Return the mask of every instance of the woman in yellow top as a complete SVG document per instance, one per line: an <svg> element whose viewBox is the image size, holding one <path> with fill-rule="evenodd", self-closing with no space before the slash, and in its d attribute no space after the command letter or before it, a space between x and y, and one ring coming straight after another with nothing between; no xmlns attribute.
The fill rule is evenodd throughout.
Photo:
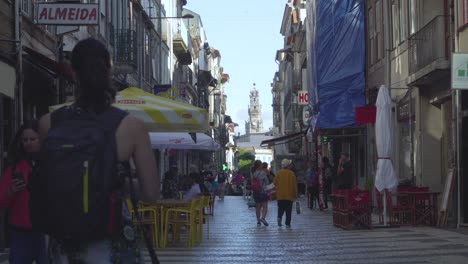
<svg viewBox="0 0 468 264"><path fill-rule="evenodd" d="M290 168L292 161L284 158L281 162L282 169L278 170L274 179L274 184L276 188L276 192L278 207L278 226L282 226L282 217L285 212L286 214L286 219L285 223L287 228L291 228L291 218L293 202L297 196L297 186L296 177L294 173Z"/></svg>

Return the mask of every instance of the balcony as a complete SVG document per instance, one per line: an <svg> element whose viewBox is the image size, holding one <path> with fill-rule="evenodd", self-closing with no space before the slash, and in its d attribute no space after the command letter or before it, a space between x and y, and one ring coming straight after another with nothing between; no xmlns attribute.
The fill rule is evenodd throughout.
<svg viewBox="0 0 468 264"><path fill-rule="evenodd" d="M408 58L409 64L409 83L412 85L427 85L439 79L449 76L450 63L449 58L449 54L450 40L448 32L448 16L437 16L417 32L409 38Z"/></svg>
<svg viewBox="0 0 468 264"><path fill-rule="evenodd" d="M192 57L188 49L188 33L187 29L185 25L182 21L182 19L178 19L177 26L174 31L173 40L173 50L174 54L177 58L180 64L184 65L188 65L192 63Z"/></svg>
<svg viewBox="0 0 468 264"><path fill-rule="evenodd" d="M113 57L115 70L120 73L131 73L137 69L137 44L136 31L132 30L124 29L119 29L112 32L114 36L110 38L114 40L114 50Z"/></svg>

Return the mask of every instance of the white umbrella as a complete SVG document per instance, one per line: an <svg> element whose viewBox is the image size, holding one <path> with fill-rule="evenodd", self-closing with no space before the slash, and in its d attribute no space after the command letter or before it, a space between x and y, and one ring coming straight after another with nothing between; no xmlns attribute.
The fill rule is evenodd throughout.
<svg viewBox="0 0 468 264"><path fill-rule="evenodd" d="M382 85L379 90L376 102L376 108L377 108L375 129L378 158L375 182L375 186L379 192L381 192L386 189L392 191L397 187L398 183L391 159L393 151L393 128L392 124L391 101L388 89L385 85ZM386 208L386 202L385 191L384 193L383 199L384 219L384 225L387 225Z"/></svg>

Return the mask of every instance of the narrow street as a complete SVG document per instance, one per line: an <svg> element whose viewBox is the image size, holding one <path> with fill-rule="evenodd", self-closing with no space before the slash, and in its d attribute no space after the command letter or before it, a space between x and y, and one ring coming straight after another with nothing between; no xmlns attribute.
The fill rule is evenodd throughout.
<svg viewBox="0 0 468 264"><path fill-rule="evenodd" d="M176 247L172 246L165 249L158 249L158 253L161 263L319 263L410 263L414 264L425 263L468 263L468 236L450 231L426 227L390 228L383 229L346 231L333 226L331 211L324 213L306 208L305 200L301 199L303 211L299 216L293 209L292 229L278 228L276 221L276 202L269 202L269 212L267 220L271 225L257 227L253 208L248 209L245 200L237 196L227 196L224 201L216 201L214 217L210 218L210 237L208 241L205 228L203 243L188 249L182 244Z"/></svg>

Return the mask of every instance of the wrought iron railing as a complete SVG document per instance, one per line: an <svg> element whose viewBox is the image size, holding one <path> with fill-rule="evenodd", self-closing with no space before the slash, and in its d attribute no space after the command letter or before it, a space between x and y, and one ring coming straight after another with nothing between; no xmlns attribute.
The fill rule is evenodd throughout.
<svg viewBox="0 0 468 264"><path fill-rule="evenodd" d="M136 68L137 64L137 44L136 31L127 29L118 29L114 31L115 48L114 51L114 61L119 64L129 64Z"/></svg>
<svg viewBox="0 0 468 264"><path fill-rule="evenodd" d="M408 50L409 58L409 74L414 74L428 65L440 59L448 59L448 46L449 40L447 32L447 22L448 16L437 16L417 32L409 37L409 46Z"/></svg>

